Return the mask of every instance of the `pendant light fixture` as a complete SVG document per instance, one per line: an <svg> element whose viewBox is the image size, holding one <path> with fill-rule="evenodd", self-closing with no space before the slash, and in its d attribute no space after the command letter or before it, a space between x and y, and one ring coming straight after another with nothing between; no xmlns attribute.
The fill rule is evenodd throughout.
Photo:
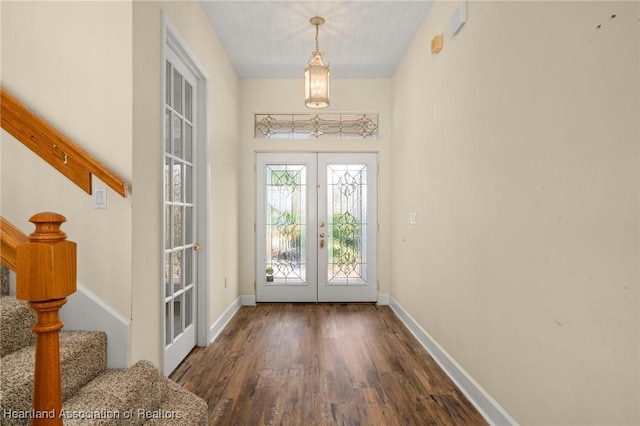
<svg viewBox="0 0 640 426"><path fill-rule="evenodd" d="M310 19L310 23L316 27L315 46L315 50L312 54L308 64L305 68L305 106L311 108L324 108L329 106L329 65L324 63L322 54L319 50L318 45L318 38L319 26L325 22L324 18L316 16Z"/></svg>

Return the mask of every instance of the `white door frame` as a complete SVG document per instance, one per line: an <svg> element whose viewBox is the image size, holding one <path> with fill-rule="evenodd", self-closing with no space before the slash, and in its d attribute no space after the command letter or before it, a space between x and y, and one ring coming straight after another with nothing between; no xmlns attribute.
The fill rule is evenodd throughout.
<svg viewBox="0 0 640 426"><path fill-rule="evenodd" d="M378 231L377 210L377 196L378 154L357 152L256 152L256 222L255 245L256 302L376 302L378 297L377 260L377 235ZM334 286L327 282L326 266L328 262L327 253L329 246L320 247L320 236L329 234L327 214L327 200L319 196L319 191L326 194L327 174L326 168L327 164L362 164L367 166L368 170L366 202L372 208L368 210L367 227L367 276L361 282L347 281ZM307 170L306 183L307 199L305 209L307 213L305 230L306 242L304 250L308 261L304 263L306 270L305 284L288 285L284 282L269 284L264 267L266 260L265 246L267 229L264 218L266 213L265 168L267 164L289 165L305 165Z"/></svg>
<svg viewBox="0 0 640 426"><path fill-rule="evenodd" d="M196 316L196 345L201 346L207 346L209 342L210 305L209 301L210 289L210 268L211 246L209 238L209 221L208 208L210 200L210 185L208 172L209 144L208 83L209 75L163 11L162 16L162 51L160 67L162 73L161 86L162 101L160 105L160 116L164 125L165 73L165 65L167 58L167 50L170 46L197 79L197 115L196 132L197 156L195 160L196 166L196 178L198 183L195 194L197 210L196 215L197 221L196 225L197 239L201 246L200 250L194 253L197 257ZM164 376L170 374L173 369L165 364L165 356L164 335L165 331L164 316L164 290L160 296L159 307L162 320L159 328L160 336L161 356ZM164 242L160 250L160 264L164 266ZM162 138L160 142L164 145L165 128L162 124ZM164 147L161 151L163 166L164 164ZM164 228L160 231L164 234Z"/></svg>

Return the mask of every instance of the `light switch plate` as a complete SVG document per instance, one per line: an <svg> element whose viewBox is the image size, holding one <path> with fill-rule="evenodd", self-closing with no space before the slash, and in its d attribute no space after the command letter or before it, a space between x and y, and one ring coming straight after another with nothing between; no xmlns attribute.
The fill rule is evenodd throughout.
<svg viewBox="0 0 640 426"><path fill-rule="evenodd" d="M94 201L94 209L107 209L107 194L106 187L102 186L98 186L93 189Z"/></svg>

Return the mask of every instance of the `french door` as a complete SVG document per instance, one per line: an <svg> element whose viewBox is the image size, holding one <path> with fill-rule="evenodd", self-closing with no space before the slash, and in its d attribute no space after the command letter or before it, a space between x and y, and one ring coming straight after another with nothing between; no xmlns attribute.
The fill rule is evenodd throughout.
<svg viewBox="0 0 640 426"><path fill-rule="evenodd" d="M377 302L377 155L370 153L259 153L257 157L256 286L256 301L261 302Z"/></svg>
<svg viewBox="0 0 640 426"><path fill-rule="evenodd" d="M196 229L196 164L197 152L196 134L197 104L196 97L197 79L171 48L167 45L165 69L165 126L163 219L164 225L164 276L163 285L164 371L168 374L181 362L196 344L196 316L197 252L199 245L196 241L197 234Z"/></svg>

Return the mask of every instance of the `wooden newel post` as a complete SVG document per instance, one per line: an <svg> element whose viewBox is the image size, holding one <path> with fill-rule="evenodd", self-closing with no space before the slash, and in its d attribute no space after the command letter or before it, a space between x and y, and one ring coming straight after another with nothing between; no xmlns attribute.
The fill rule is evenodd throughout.
<svg viewBox="0 0 640 426"><path fill-rule="evenodd" d="M34 215L30 220L35 226L35 231L28 237L29 242L17 247L16 298L29 302L30 307L37 312L37 321L33 329L36 334L36 346L32 425L63 425L60 415L62 408L62 401L59 344L59 330L64 326L57 315L60 307L66 303L66 297L76 292L76 244L66 240L67 235L59 230L61 225L67 219L59 214L46 212Z"/></svg>

